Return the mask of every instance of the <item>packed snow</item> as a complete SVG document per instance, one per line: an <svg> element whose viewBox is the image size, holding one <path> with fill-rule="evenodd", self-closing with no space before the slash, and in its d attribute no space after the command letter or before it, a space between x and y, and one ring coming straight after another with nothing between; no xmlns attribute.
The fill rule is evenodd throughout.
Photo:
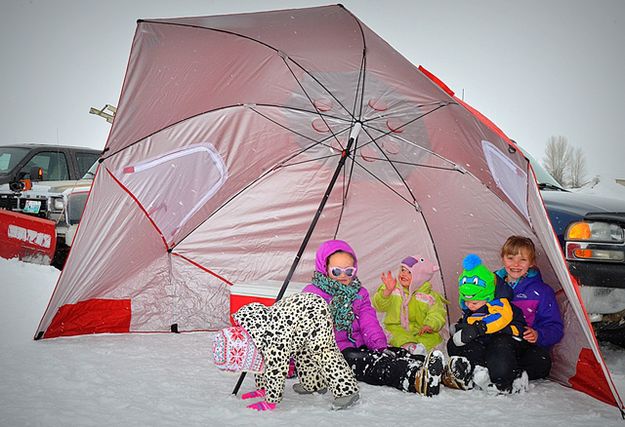
<svg viewBox="0 0 625 427"><path fill-rule="evenodd" d="M482 424L560 426L565 421L569 427L623 425L619 410L579 392L547 380L531 382L528 393L508 396L492 396L480 391L461 391L443 388L438 397L426 398L389 388L361 384L361 400L352 408L341 411L330 411L330 395L298 396L291 388L296 379L288 379L283 400L274 411L260 413L245 408L248 402L231 395L239 375L220 372L211 362L211 332L176 334L107 334L49 339L34 341L33 336L60 273L52 267L0 259L0 276L5 297L0 300L0 314L3 326L0 332L0 355L2 378L0 382L0 426L99 426L122 425L126 426L295 425L427 425L475 425ZM604 356L619 390L625 388L625 350L612 346L602 346ZM241 388L243 392L253 389L253 377L248 374Z"/></svg>
<svg viewBox="0 0 625 427"><path fill-rule="evenodd" d="M571 190L581 193L586 194L599 195L605 197L623 200L625 200L625 185L618 184L614 176L598 175L589 180L585 185L578 189Z"/></svg>

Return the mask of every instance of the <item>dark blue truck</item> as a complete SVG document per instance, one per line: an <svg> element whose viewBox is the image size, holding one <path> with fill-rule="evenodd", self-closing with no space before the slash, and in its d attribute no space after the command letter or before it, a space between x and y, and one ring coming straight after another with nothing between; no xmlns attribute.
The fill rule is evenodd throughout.
<svg viewBox="0 0 625 427"><path fill-rule="evenodd" d="M618 199L580 193L566 190L537 162L528 154L524 153L532 165L550 221L557 235L563 250L570 273L574 276L580 285L582 298L598 339L625 346L625 199Z"/></svg>

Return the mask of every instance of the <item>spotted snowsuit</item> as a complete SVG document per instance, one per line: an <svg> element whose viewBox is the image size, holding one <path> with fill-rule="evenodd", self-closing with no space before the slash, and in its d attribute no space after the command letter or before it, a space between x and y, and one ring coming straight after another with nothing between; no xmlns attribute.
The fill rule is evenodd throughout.
<svg viewBox="0 0 625 427"><path fill-rule="evenodd" d="M233 316L236 322L247 331L264 358L265 371L261 374L256 375L257 388L264 388L266 401L270 403L277 403L281 400L291 357L294 359L300 382L307 391L316 391L327 387L333 394L335 398L347 396L358 392L358 385L355 377L336 344L332 321L327 303L321 297L308 293L297 293L289 296L268 307L258 303L251 303L238 310Z"/></svg>

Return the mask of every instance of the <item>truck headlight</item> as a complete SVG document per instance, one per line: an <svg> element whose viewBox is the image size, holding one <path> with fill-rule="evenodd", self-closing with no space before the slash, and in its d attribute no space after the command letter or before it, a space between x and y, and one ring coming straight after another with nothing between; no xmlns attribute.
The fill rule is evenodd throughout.
<svg viewBox="0 0 625 427"><path fill-rule="evenodd" d="M583 241L594 242L617 243L624 243L624 232L622 228L616 224L601 222L576 222L569 225L565 237L565 241Z"/></svg>
<svg viewBox="0 0 625 427"><path fill-rule="evenodd" d="M570 260L583 260L606 261L618 261L622 262L625 261L625 253L622 248L615 250L600 248L589 247L587 244L574 242L566 242L566 258Z"/></svg>
<svg viewBox="0 0 625 427"><path fill-rule="evenodd" d="M52 201L52 206L53 210L58 211L62 211L64 208L64 202L62 198L53 198Z"/></svg>

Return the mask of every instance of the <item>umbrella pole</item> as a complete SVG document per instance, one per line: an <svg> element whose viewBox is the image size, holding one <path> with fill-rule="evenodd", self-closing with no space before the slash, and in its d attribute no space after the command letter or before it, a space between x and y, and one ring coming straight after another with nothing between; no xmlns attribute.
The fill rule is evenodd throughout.
<svg viewBox="0 0 625 427"><path fill-rule="evenodd" d="M362 127L361 122L356 122L350 134L346 148L342 152L339 162L332 178L326 190L318 208L294 260L277 296L274 303L280 300L283 296L312 234L328 199L350 152L351 148L359 133ZM237 394L246 375L246 372L242 372L232 392L233 396Z"/></svg>

